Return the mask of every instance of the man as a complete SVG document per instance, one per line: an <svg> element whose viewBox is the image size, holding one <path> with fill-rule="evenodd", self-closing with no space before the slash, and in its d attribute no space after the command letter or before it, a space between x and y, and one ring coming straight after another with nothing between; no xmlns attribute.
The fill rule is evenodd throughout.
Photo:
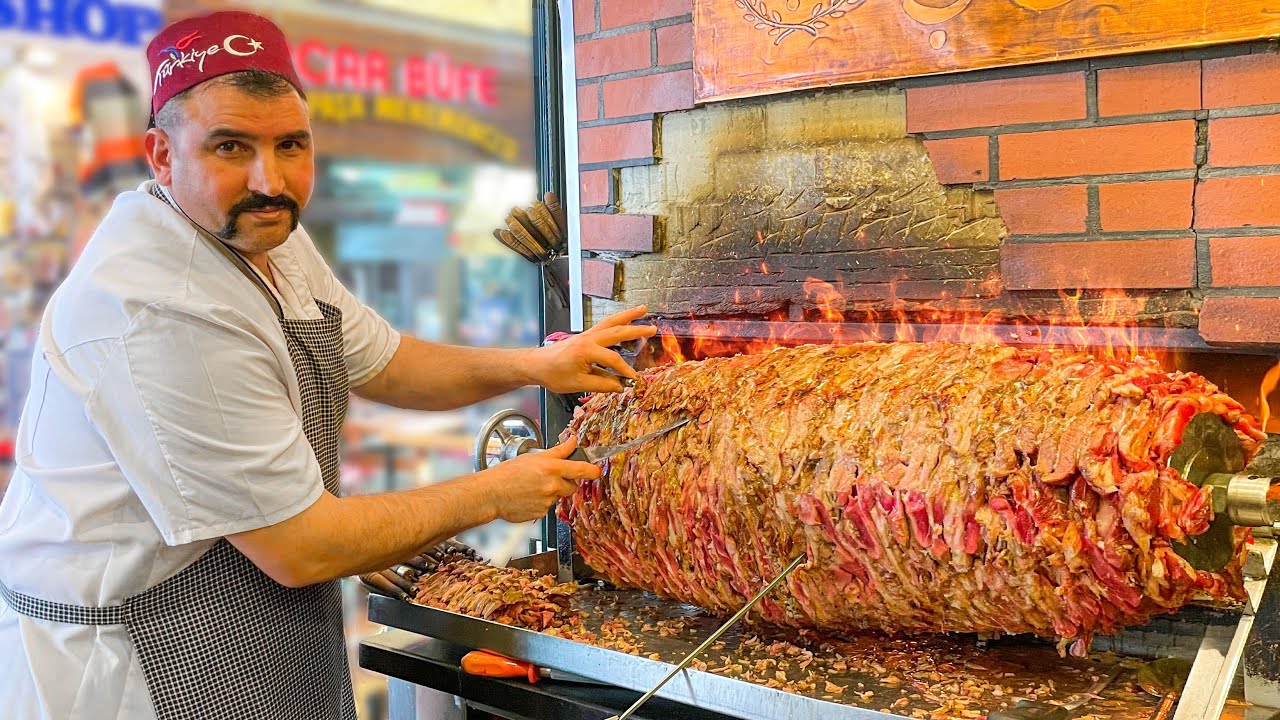
<svg viewBox="0 0 1280 720"><path fill-rule="evenodd" d="M397 494L337 498L337 440L349 389L368 399L421 409L455 408L534 382L557 392L618 391L618 379L594 371L600 365L632 378L636 375L608 346L654 333L652 326L630 326L644 308L617 314L571 340L524 352L436 346L399 335L340 286L297 221L313 189L313 152L306 104L280 30L265 19L243 13L220 13L171 25L147 48L153 76L153 125L144 143L155 180L119 197L43 316L32 387L18 436L17 471L0 510L0 703L6 718L306 718L354 718L336 579L391 565L451 535L499 517L515 522L533 519L601 471L594 465L567 460L573 441L466 478Z"/></svg>

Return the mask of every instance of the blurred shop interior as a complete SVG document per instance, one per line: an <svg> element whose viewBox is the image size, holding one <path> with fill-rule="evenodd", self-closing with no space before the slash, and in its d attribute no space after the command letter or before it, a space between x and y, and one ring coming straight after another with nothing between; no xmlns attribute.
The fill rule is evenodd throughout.
<svg viewBox="0 0 1280 720"><path fill-rule="evenodd" d="M116 195L148 178L141 151L150 94L143 48L165 21L221 9L249 9L270 17L285 30L309 99L317 153L316 192L301 220L346 286L404 332L443 343L513 347L537 345L540 339L539 277L535 268L492 237L512 206L524 206L536 198L531 3L508 0L353 0L225 3L212 0L96 0L90 3L31 0L0 4L0 320L0 488L12 467L12 441L27 390L30 360L41 311ZM353 399L345 434L343 481L346 493L380 492L414 487L470 473L475 432L490 413L509 406L537 416L537 393L528 389L462 411L426 413L406 412ZM385 678L363 675L352 661L362 718L385 717ZM345 583L351 645L370 632L358 582ZM483 553L511 539L513 531L499 522L461 536ZM532 548L542 532L522 527Z"/></svg>

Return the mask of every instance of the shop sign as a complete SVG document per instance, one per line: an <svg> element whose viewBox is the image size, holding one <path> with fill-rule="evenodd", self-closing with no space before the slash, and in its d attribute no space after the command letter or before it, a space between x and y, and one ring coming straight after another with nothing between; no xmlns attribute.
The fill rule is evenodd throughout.
<svg viewBox="0 0 1280 720"><path fill-rule="evenodd" d="M394 62L379 50L358 50L346 45L330 46L317 40L307 39L295 44L293 49L295 66L307 90L308 102L313 120L342 126L369 121L408 127L451 136L503 161L514 162L519 158L520 146L516 138L479 114L492 114L499 108L498 85L499 74L497 68L457 62L447 53L438 51L423 55L411 55Z"/></svg>
<svg viewBox="0 0 1280 720"><path fill-rule="evenodd" d="M447 52L435 51L424 56L412 55L393 65L382 52L375 50L358 50L346 44L331 48L318 40L306 39L294 47L294 62L303 83L314 88L346 90L367 94L396 94L415 99L454 104L468 104L491 108L498 106L497 89L498 73L497 68L456 62Z"/></svg>
<svg viewBox="0 0 1280 720"><path fill-rule="evenodd" d="M107 0L0 0L0 32L11 31L71 40L84 40L95 43L115 43L132 46L143 46L163 25L163 14L154 6Z"/></svg>

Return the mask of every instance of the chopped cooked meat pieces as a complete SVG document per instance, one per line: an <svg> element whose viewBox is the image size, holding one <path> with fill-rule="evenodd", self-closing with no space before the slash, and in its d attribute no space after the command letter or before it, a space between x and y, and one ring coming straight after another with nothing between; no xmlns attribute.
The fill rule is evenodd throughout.
<svg viewBox="0 0 1280 720"><path fill-rule="evenodd" d="M841 630L872 628L912 632L1030 633L1059 639L1061 649L1081 654L1095 633L1109 633L1179 607L1196 594L1240 597L1245 531L1237 531L1237 559L1220 573L1198 572L1172 550L1171 542L1206 531L1213 512L1208 496L1166 465L1188 422L1197 413L1217 413L1234 429L1250 458L1266 436L1241 405L1199 375L1164 371L1150 360L1102 360L1081 352L935 343L896 343L801 347L658 367L625 392L591 397L565 432L592 446L621 443L688 414L695 422L610 460L601 479L588 482L560 504L559 516L573 524L576 547L592 566L617 585L650 590L718 612L733 612L803 551L811 560L754 611L759 619L785 626Z"/></svg>
<svg viewBox="0 0 1280 720"><path fill-rule="evenodd" d="M552 577L540 576L535 572L495 567L461 557L444 561L435 573L425 575L416 583L414 601L419 604L538 631L581 624L581 612L571 609L571 600L578 587L572 583L558 584Z"/></svg>

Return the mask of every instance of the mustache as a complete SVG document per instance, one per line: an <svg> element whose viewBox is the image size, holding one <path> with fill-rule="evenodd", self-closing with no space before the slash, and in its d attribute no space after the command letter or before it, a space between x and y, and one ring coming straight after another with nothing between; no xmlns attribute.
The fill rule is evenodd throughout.
<svg viewBox="0 0 1280 720"><path fill-rule="evenodd" d="M258 210L288 209L292 219L292 228L296 229L300 212L298 203L286 195L269 196L258 193L253 193L238 202L230 208L224 228L218 234L223 240L229 240L237 234L237 221L243 213Z"/></svg>

